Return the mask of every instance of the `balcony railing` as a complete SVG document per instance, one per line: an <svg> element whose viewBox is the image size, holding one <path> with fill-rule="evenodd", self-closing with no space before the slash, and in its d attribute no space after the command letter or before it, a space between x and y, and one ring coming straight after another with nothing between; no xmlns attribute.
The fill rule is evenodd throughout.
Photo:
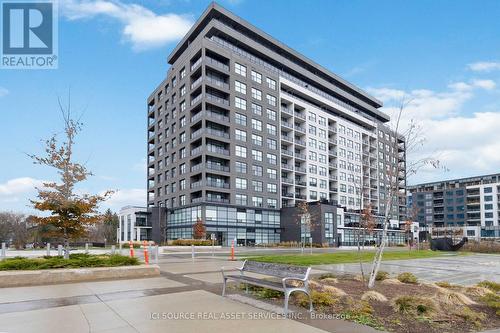
<svg viewBox="0 0 500 333"><path fill-rule="evenodd" d="M223 182L219 181L211 180L210 179L206 181L206 185L210 187L212 187L228 189L230 188L230 184L228 183Z"/></svg>
<svg viewBox="0 0 500 333"><path fill-rule="evenodd" d="M229 139L230 137L229 133L228 133L218 130L211 128L206 128L206 130L207 134L208 134L225 138Z"/></svg>
<svg viewBox="0 0 500 333"><path fill-rule="evenodd" d="M217 78L209 76L206 76L206 80L207 82L224 89L228 90L229 88L229 84L224 82L225 81L218 80Z"/></svg>
<svg viewBox="0 0 500 333"><path fill-rule="evenodd" d="M291 109L282 107L281 110L281 111L290 115L293 115L293 111Z"/></svg>
<svg viewBox="0 0 500 333"><path fill-rule="evenodd" d="M200 147L197 147L191 150L191 156L193 156L203 151L203 146L198 146Z"/></svg>
<svg viewBox="0 0 500 333"><path fill-rule="evenodd" d="M200 94L193 99L191 101L190 105L192 106L199 102L202 99L203 95L204 94Z"/></svg>
<svg viewBox="0 0 500 333"><path fill-rule="evenodd" d="M229 150L215 146L211 145L207 145L207 151L220 154L229 156L230 154Z"/></svg>
<svg viewBox="0 0 500 333"><path fill-rule="evenodd" d="M229 107L229 101L227 99L215 96L216 95L208 94L207 92L206 97L207 99L221 104L228 105Z"/></svg>
<svg viewBox="0 0 500 333"><path fill-rule="evenodd" d="M191 65L191 71L193 71L200 63L201 65L201 63L203 59L201 56L198 60Z"/></svg>
<svg viewBox="0 0 500 333"><path fill-rule="evenodd" d="M206 165L207 168L213 170L227 172L231 171L229 166L222 165L215 163L207 162Z"/></svg>
<svg viewBox="0 0 500 333"><path fill-rule="evenodd" d="M206 59L206 63L214 66L215 67L223 69L227 71L229 71L229 66L219 61L207 56Z"/></svg>
<svg viewBox="0 0 500 333"><path fill-rule="evenodd" d="M210 202L225 203L229 203L230 201L230 200L225 198L215 197L207 196L207 201Z"/></svg>
<svg viewBox="0 0 500 333"><path fill-rule="evenodd" d="M201 84L201 82L203 78L201 75L200 77L193 82L190 87L192 88L190 89L192 89L198 85L200 82Z"/></svg>

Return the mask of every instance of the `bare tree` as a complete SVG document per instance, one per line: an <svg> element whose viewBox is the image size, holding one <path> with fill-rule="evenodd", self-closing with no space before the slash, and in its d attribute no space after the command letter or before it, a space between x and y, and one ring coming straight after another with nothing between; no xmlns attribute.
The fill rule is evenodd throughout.
<svg viewBox="0 0 500 333"><path fill-rule="evenodd" d="M385 210L383 217L383 225L381 242L375 254L372 264L368 287L373 288L375 284L375 279L380 267L384 250L387 244L388 235L388 227L393 216L393 206L395 200L400 200L402 196L406 195L405 191L401 192L400 187L399 176L400 172L405 172L406 177L416 174L423 166L431 166L436 169L446 169L436 157L429 157L419 158L408 163L405 162L403 166L400 163L398 158L395 165L388 170L389 184L386 188ZM400 141L404 143L406 155L423 146L425 140L422 135L422 129L414 120L410 120L407 128L400 133L400 122L405 109L411 102L409 99L403 98L397 110L394 125L390 127L394 138L391 142L393 151L398 154Z"/></svg>
<svg viewBox="0 0 500 333"><path fill-rule="evenodd" d="M5 242L11 242L16 249L21 249L25 246L28 241L30 234L26 221L26 215L12 212L2 212L0 215L0 241Z"/></svg>
<svg viewBox="0 0 500 333"><path fill-rule="evenodd" d="M312 254L313 243L312 238L312 234L316 227L318 223L317 219L322 217L312 211L310 206L308 202L304 201L300 201L297 205L298 210L297 221L295 221L299 224L302 235L303 233L302 252L304 251L306 240L306 233L309 232L310 236L310 253Z"/></svg>

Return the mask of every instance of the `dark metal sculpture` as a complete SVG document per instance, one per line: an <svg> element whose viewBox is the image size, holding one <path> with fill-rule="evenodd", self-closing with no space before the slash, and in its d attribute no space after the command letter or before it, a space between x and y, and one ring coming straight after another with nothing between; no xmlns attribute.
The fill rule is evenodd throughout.
<svg viewBox="0 0 500 333"><path fill-rule="evenodd" d="M447 237L442 237L444 238L439 238L431 239L431 250L436 251L436 250L443 251L456 251L460 249L468 240L467 237L463 237L461 241L459 243L453 244L453 240L451 238Z"/></svg>

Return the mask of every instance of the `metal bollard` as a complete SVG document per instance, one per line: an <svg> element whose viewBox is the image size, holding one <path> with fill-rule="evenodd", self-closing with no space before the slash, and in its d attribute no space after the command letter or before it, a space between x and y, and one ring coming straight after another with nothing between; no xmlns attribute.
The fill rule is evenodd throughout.
<svg viewBox="0 0 500 333"><path fill-rule="evenodd" d="M120 243L119 244L119 254L122 255L123 255L122 252L122 245L124 244Z"/></svg>
<svg viewBox="0 0 500 333"><path fill-rule="evenodd" d="M7 243L3 242L1 244L1 253L0 260L5 259L6 257L6 244Z"/></svg>
<svg viewBox="0 0 500 333"><path fill-rule="evenodd" d="M49 256L50 256L50 243L47 243L46 250L46 255Z"/></svg>
<svg viewBox="0 0 500 333"><path fill-rule="evenodd" d="M151 244L148 244L147 247L149 255L150 261L154 263L153 256L154 258L153 248Z"/></svg>
<svg viewBox="0 0 500 333"><path fill-rule="evenodd" d="M159 247L157 244L155 247L155 263L158 264L159 260Z"/></svg>
<svg viewBox="0 0 500 333"><path fill-rule="evenodd" d="M191 245L192 253L192 259L194 262L195 256L195 252L194 245Z"/></svg>
<svg viewBox="0 0 500 333"><path fill-rule="evenodd" d="M116 251L116 247L117 246L113 245L111 247L111 254L114 255Z"/></svg>
<svg viewBox="0 0 500 333"><path fill-rule="evenodd" d="M63 248L61 244L59 244L58 247L58 256L62 256L63 254Z"/></svg>
<svg viewBox="0 0 500 333"><path fill-rule="evenodd" d="M88 254L89 252L89 244L87 243L85 243L85 254Z"/></svg>

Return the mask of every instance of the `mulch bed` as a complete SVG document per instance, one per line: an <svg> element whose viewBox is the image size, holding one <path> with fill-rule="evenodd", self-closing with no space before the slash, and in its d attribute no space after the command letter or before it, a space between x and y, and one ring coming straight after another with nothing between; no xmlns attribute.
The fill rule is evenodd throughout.
<svg viewBox="0 0 500 333"><path fill-rule="evenodd" d="M336 276L334 280L323 280L319 277L313 277L312 289L322 293L326 292L323 286L328 285L337 288L347 294L343 296L333 295L331 303L325 302L323 298L317 298L314 308L316 312L321 312L335 314L349 314L347 320L354 321L391 332L432 333L461 333L500 328L500 315L496 314L496 310L483 303L479 297L468 293L464 288L458 286L445 289L460 292L477 303L469 305L444 303L442 294L437 295L440 290L435 285L427 284L392 283L377 281L374 289L368 289L365 284L357 277L347 276ZM420 314L414 311L405 313L396 310L394 300L402 296L410 296L428 300L435 306L435 310ZM261 288L252 288L254 296L282 307L283 297L273 292L263 293ZM365 301L361 300L362 295L369 290L375 291L385 296L388 301L379 301L373 300ZM306 306L304 298L298 295L290 299L296 306ZM480 317L469 317L471 315Z"/></svg>

